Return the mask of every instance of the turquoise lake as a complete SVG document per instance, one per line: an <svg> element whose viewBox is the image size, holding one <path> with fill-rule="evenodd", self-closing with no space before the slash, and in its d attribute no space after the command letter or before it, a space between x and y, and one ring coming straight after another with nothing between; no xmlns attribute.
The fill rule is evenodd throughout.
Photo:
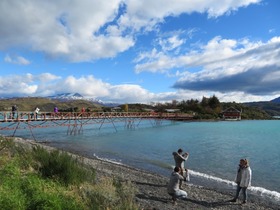
<svg viewBox="0 0 280 210"><path fill-rule="evenodd" d="M143 120L128 128L123 123L107 124L102 125L96 124L83 126L83 133L76 135L66 135L67 131L67 127L62 127L43 129L32 129L37 141L45 141L50 145L65 150L81 154L88 157L96 157L143 169L166 176L170 174L174 165L172 153L180 148L190 153L186 166L190 171L191 177L191 184L196 184L223 191L233 191L235 187L233 182L239 161L242 157L249 159L252 172L252 186L249 191L255 195L262 196L280 202L280 126L280 120L262 121L264 120L201 122L179 122ZM18 130L15 135L26 138L32 138L28 130ZM8 135L12 133L7 132L2 134Z"/></svg>

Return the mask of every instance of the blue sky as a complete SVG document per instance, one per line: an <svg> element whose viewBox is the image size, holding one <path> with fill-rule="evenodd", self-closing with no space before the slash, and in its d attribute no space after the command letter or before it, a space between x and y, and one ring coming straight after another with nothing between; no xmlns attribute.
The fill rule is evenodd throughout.
<svg viewBox="0 0 280 210"><path fill-rule="evenodd" d="M33 0L1 0L0 5L0 97L49 96L61 93L79 93L85 96L108 102L127 103L153 103L196 99L201 100L203 96L208 97L215 95L223 102L232 102L267 101L280 96L280 0L274 0L158 0L82 0L65 0L55 1Z"/></svg>

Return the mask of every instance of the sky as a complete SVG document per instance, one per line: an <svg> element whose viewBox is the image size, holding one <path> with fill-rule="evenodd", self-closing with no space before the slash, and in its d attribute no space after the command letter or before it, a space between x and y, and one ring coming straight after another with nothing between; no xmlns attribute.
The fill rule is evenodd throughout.
<svg viewBox="0 0 280 210"><path fill-rule="evenodd" d="M0 0L0 97L42 97L65 93L79 93L85 97L94 98L105 102L126 103L160 103L196 99L215 96L222 102L238 102L267 101L280 97L280 0L116 0L48 0Z"/></svg>

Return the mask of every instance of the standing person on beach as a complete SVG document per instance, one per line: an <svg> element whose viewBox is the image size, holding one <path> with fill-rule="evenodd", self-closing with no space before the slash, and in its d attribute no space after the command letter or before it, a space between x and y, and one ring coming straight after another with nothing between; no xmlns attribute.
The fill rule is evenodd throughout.
<svg viewBox="0 0 280 210"><path fill-rule="evenodd" d="M236 201L239 196L240 191L242 190L243 198L243 202L241 203L245 204L247 201L247 189L251 184L252 173L249 164L248 160L244 159L241 159L240 162L235 180L235 181L237 185L236 194L234 198L234 199L231 200L231 202L236 202Z"/></svg>
<svg viewBox="0 0 280 210"><path fill-rule="evenodd" d="M175 164L175 166L180 168L181 169L180 172L183 177L187 177L189 180L188 172L186 168L185 170L185 163L187 160L189 156L189 153L185 152L184 154L183 151L180 147L177 152L174 152L172 153L174 158ZM180 181L179 188L182 189L182 181Z"/></svg>
<svg viewBox="0 0 280 210"><path fill-rule="evenodd" d="M179 188L179 185L181 181L186 181L186 177L183 177L181 174L181 168L176 166L175 166L174 170L171 174L169 184L168 182L167 190L168 194L172 196L172 200L174 205L176 205L176 201L178 198L181 199L186 199L187 197L187 192L184 191Z"/></svg>

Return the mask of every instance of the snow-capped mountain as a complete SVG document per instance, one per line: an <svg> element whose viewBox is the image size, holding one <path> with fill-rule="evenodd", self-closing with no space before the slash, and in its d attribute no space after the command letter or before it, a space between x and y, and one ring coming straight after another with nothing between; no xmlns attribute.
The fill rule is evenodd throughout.
<svg viewBox="0 0 280 210"><path fill-rule="evenodd" d="M60 93L62 94L58 94L53 96L49 96L48 98L59 100L65 101L70 100L86 100L91 101L97 103L102 103L102 101L94 98L85 97L82 95L78 93Z"/></svg>
<svg viewBox="0 0 280 210"><path fill-rule="evenodd" d="M59 94L52 96L50 96L47 98L59 100L61 101L76 100L85 100L90 101L94 103L97 103L101 105L110 107L119 105L119 104L107 102L104 102L100 100L95 98L85 97L78 93L61 93L63 94Z"/></svg>
<svg viewBox="0 0 280 210"><path fill-rule="evenodd" d="M62 100L78 100L82 99L85 100L83 96L81 94L77 93L61 93L63 94L58 94L54 96L50 96L47 98Z"/></svg>

